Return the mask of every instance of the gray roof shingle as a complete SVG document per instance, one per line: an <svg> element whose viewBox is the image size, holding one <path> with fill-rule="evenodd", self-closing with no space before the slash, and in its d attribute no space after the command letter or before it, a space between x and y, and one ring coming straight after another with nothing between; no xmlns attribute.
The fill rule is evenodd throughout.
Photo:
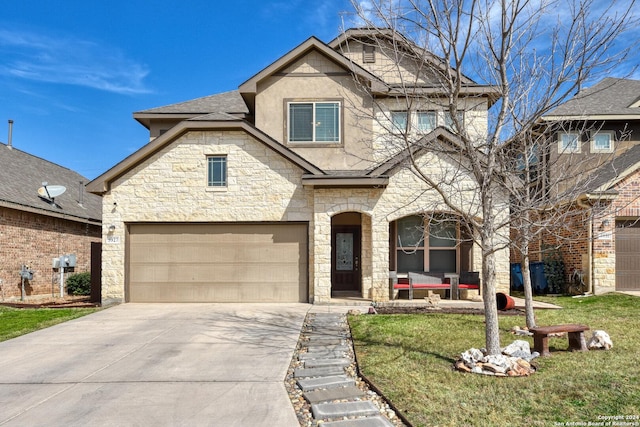
<svg viewBox="0 0 640 427"><path fill-rule="evenodd" d="M0 143L0 203L19 209L23 207L42 210L42 214L47 215L47 212L74 217L84 221L100 222L102 215L102 197L86 192L85 185L90 181L76 172L4 144ZM38 195L38 190L44 181L51 185L62 185L66 187L66 192L55 198L55 205Z"/></svg>
<svg viewBox="0 0 640 427"><path fill-rule="evenodd" d="M203 114L223 112L226 113L240 113L245 114L249 112L247 107L238 90L234 90L228 92L207 96L187 101L149 109L137 112L133 114L142 113L167 114Z"/></svg>
<svg viewBox="0 0 640 427"><path fill-rule="evenodd" d="M599 168L591 175L589 185L591 191L603 191L605 192L613 189L613 185L609 185L605 188L602 187L610 183L615 183L621 175L623 173L635 165L640 164L640 145L634 145L623 153L610 161Z"/></svg>
<svg viewBox="0 0 640 427"><path fill-rule="evenodd" d="M625 115L623 116L636 115L640 120L640 108L631 106L635 104L640 98L640 80L636 80L615 78L605 78L592 87L581 90L578 94L549 113L549 116L582 116Z"/></svg>

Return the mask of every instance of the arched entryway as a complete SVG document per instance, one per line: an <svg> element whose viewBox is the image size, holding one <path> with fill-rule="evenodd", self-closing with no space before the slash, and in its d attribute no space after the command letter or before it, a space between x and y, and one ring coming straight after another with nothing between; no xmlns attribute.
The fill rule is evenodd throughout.
<svg viewBox="0 0 640 427"><path fill-rule="evenodd" d="M361 296L362 292L362 218L360 213L356 212L346 212L333 216L331 222L331 293L333 297L338 296Z"/></svg>

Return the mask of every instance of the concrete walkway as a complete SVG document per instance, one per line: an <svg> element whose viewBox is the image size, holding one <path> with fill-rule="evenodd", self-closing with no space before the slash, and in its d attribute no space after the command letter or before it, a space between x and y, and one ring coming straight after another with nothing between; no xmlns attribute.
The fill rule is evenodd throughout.
<svg viewBox="0 0 640 427"><path fill-rule="evenodd" d="M134 426L299 426L283 383L305 316L311 306L307 304L122 304L88 316L0 343L0 426Z"/></svg>

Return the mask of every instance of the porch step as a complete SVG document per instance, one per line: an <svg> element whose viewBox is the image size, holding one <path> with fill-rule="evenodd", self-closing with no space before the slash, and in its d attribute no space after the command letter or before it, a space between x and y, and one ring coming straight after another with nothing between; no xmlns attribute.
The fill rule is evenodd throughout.
<svg viewBox="0 0 640 427"><path fill-rule="evenodd" d="M324 403L312 404L311 407L313 415L316 420L325 419L330 419L346 417L362 417L379 415L379 410L371 401L354 401L352 402Z"/></svg>
<svg viewBox="0 0 640 427"><path fill-rule="evenodd" d="M318 389L326 389L338 387L342 387L351 386L355 385L355 380L352 379L343 374L344 375L339 375L316 378L307 378L309 379L302 378L298 379L297 383L303 392L310 391Z"/></svg>
<svg viewBox="0 0 640 427"><path fill-rule="evenodd" d="M352 399L360 398L366 394L354 385L351 386L327 389L316 390L303 393L303 395L308 402L312 404L337 400Z"/></svg>

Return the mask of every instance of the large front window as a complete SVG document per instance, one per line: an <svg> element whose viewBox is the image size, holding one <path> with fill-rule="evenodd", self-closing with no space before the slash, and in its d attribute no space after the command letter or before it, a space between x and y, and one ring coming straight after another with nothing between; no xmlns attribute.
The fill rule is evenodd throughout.
<svg viewBox="0 0 640 427"><path fill-rule="evenodd" d="M395 225L395 241L396 270L400 273L406 273L412 271L423 271L447 273L453 273L458 272L460 240L460 228L458 222L439 215L427 216L414 215L399 219Z"/></svg>
<svg viewBox="0 0 640 427"><path fill-rule="evenodd" d="M340 142L340 102L292 102L288 104L288 111L289 115L288 120L288 134L289 142L308 142L335 143Z"/></svg>

